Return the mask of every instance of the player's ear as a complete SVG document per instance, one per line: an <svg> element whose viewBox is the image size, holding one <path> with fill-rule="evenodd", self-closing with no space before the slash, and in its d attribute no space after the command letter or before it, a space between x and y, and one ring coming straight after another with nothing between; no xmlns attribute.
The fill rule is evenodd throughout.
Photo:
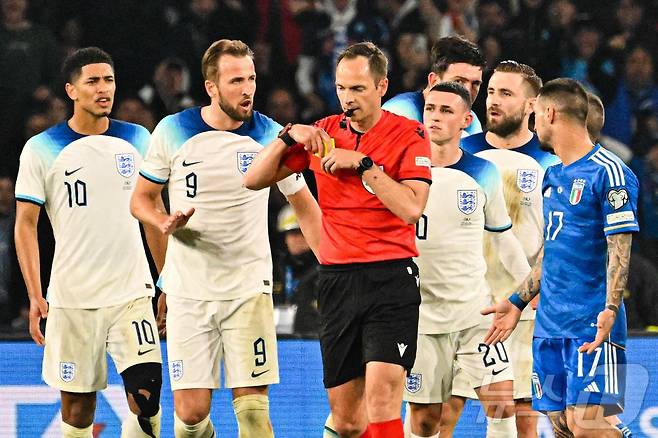
<svg viewBox="0 0 658 438"><path fill-rule="evenodd" d="M388 78L385 77L381 79L380 80L377 87L379 96L382 97L385 95L388 88Z"/></svg>
<svg viewBox="0 0 658 438"><path fill-rule="evenodd" d="M556 116L556 112L554 107L552 106L547 106L545 112L544 116L546 117L546 121L551 124L554 123Z"/></svg>
<svg viewBox="0 0 658 438"><path fill-rule="evenodd" d="M217 87L215 83L209 80L205 80L204 83L205 88L208 95L211 99L217 96Z"/></svg>
<svg viewBox="0 0 658 438"><path fill-rule="evenodd" d="M76 87L72 84L68 82L65 85L65 90L69 98L73 101L77 100L77 97L78 99Z"/></svg>
<svg viewBox="0 0 658 438"><path fill-rule="evenodd" d="M428 75L427 81L428 83L428 88L431 88L440 80L438 76L435 72L430 71Z"/></svg>
<svg viewBox="0 0 658 438"><path fill-rule="evenodd" d="M470 111L467 111L465 114L461 128L464 129L468 128L472 122L473 121L473 117Z"/></svg>
<svg viewBox="0 0 658 438"><path fill-rule="evenodd" d="M532 113L534 110L534 106L536 102L537 98L536 97L532 97L527 99L526 98L525 107L525 113L528 114Z"/></svg>

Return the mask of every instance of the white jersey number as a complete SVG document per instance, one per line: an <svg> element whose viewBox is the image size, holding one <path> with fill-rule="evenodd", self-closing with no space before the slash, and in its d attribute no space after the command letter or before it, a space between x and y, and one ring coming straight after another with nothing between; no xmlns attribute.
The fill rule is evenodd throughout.
<svg viewBox="0 0 658 438"><path fill-rule="evenodd" d="M546 230L546 241L555 240L558 234L563 226L563 219L564 213L559 211L550 211L548 217L548 222ZM552 231L553 224L556 228ZM555 225L554 222L554 217L555 219Z"/></svg>

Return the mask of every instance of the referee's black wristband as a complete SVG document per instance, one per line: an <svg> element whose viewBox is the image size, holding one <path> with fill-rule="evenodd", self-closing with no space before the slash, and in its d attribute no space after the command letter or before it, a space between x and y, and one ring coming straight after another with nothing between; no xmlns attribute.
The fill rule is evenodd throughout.
<svg viewBox="0 0 658 438"><path fill-rule="evenodd" d="M289 130L291 129L293 123L289 123L279 132L278 137L280 139L285 143L287 147L291 147L297 143L289 134Z"/></svg>

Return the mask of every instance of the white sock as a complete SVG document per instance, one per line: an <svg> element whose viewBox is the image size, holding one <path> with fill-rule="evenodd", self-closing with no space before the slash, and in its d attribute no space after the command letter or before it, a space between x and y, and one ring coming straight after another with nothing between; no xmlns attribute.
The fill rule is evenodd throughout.
<svg viewBox="0 0 658 438"><path fill-rule="evenodd" d="M500 419L487 417L487 431L486 438L517 438L516 422L516 418L514 414L510 417Z"/></svg>
<svg viewBox="0 0 658 438"><path fill-rule="evenodd" d="M128 415L122 424L122 429L121 438L148 438L151 437L144 432L139 423L136 415L129 411ZM155 416L149 418L153 433L156 438L160 437L161 419L161 408Z"/></svg>
<svg viewBox="0 0 658 438"><path fill-rule="evenodd" d="M209 416L198 423L193 425L188 425L178 418L178 417L174 412L174 430L176 438L215 438L215 433L214 428Z"/></svg>
<svg viewBox="0 0 658 438"><path fill-rule="evenodd" d="M93 424L83 429L72 426L66 423L62 420L60 424L61 426L62 438L92 438Z"/></svg>

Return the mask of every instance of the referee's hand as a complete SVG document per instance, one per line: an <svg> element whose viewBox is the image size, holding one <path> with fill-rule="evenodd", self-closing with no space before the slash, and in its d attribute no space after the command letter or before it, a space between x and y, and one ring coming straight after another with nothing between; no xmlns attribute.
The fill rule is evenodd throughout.
<svg viewBox="0 0 658 438"><path fill-rule="evenodd" d="M484 343L490 345L507 340L517 325L521 315L521 310L508 300L504 299L493 306L481 310L481 315L488 315L494 313L494 319L490 328L485 337Z"/></svg>
<svg viewBox="0 0 658 438"><path fill-rule="evenodd" d="M287 133L297 142L303 144L305 149L311 153L323 157L325 153L330 151L324 146L331 143L331 138L323 129L308 125L294 124Z"/></svg>

